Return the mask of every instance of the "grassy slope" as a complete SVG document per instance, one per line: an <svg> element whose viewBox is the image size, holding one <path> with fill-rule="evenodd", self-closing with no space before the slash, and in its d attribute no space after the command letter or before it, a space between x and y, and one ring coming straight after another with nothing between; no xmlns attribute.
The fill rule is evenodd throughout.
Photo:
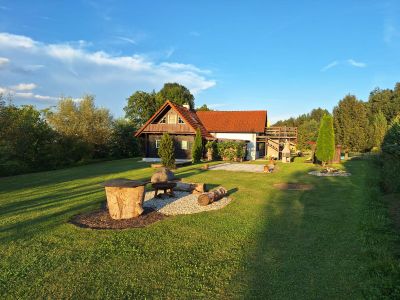
<svg viewBox="0 0 400 300"><path fill-rule="evenodd" d="M0 179L0 296L27 298L55 297L60 298L108 298L164 296L171 297L220 297L323 298L357 298L362 296L362 282L369 282L369 287L380 282L371 275L371 266L375 263L365 246L377 239L368 238L361 230L367 231L374 216L369 210L370 184L373 174L367 161L348 162L348 168L355 176L347 178L318 178L305 174L313 166L300 163L281 165L278 173L272 174L235 173L220 171L201 171L193 167L179 168L178 175L189 180L223 185L230 190L235 201L223 210L194 215L169 218L146 228L117 231L97 231L78 228L66 222L76 213L97 208L105 198L104 192L98 183L110 178L121 177L136 179L149 177L153 171L147 165L132 159L108 162L68 169ZM278 191L271 186L276 182L303 182L315 184L314 191ZM376 250L393 263L390 251L392 241L390 233L389 238L381 239ZM374 237L379 234L379 225L376 229Z"/></svg>

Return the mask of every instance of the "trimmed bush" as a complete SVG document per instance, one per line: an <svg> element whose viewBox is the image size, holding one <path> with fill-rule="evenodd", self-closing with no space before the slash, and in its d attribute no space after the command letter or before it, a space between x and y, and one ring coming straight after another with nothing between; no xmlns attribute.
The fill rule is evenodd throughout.
<svg viewBox="0 0 400 300"><path fill-rule="evenodd" d="M226 141L222 142L218 142L217 144L218 154L223 160L235 161L244 159L245 153L245 143L243 142Z"/></svg>

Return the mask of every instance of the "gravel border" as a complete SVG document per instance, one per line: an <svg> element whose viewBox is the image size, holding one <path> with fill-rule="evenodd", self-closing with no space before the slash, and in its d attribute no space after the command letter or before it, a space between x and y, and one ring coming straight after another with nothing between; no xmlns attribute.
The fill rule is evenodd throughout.
<svg viewBox="0 0 400 300"><path fill-rule="evenodd" d="M165 215L171 215L192 214L207 211L217 210L222 208L228 205L232 200L230 197L225 197L217 201L206 206L202 206L197 203L198 194L191 194L187 192L178 191L174 191L175 197L162 196L162 198L154 198L154 190L146 193L143 205L144 208L151 208Z"/></svg>

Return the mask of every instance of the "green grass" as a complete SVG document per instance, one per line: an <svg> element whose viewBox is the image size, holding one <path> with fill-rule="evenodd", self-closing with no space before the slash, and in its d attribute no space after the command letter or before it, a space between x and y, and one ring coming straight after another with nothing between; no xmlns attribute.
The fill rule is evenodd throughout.
<svg viewBox="0 0 400 300"><path fill-rule="evenodd" d="M391 228L384 205L378 200L380 196L376 184L376 174L370 161L349 161L345 167L354 175L346 178L323 178L306 175L314 166L300 162L279 165L279 172L272 174L235 173L223 171L201 171L198 165L177 169L177 175L188 180L224 186L231 191L234 201L222 210L193 215L172 217L142 229L131 229L116 231L83 229L67 223L73 215L98 208L105 199L105 194L99 183L109 178L124 177L134 179L149 178L153 171L148 164L129 159L83 166L62 170L17 176L0 179L0 297L12 299L21 298L194 298L273 298L277 299L350 298L393 296L398 285L398 263L394 249L398 242ZM278 182L298 182L314 184L315 189L311 191L278 191L271 186Z"/></svg>

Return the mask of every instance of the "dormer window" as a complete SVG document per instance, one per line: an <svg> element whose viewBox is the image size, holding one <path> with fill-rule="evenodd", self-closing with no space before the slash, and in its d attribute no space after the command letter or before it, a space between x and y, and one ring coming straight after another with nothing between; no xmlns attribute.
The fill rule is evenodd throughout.
<svg viewBox="0 0 400 300"><path fill-rule="evenodd" d="M178 123L181 124L185 124L185 123L179 115L178 117Z"/></svg>
<svg viewBox="0 0 400 300"><path fill-rule="evenodd" d="M160 121L159 123L164 124L166 123L166 117L163 117Z"/></svg>

